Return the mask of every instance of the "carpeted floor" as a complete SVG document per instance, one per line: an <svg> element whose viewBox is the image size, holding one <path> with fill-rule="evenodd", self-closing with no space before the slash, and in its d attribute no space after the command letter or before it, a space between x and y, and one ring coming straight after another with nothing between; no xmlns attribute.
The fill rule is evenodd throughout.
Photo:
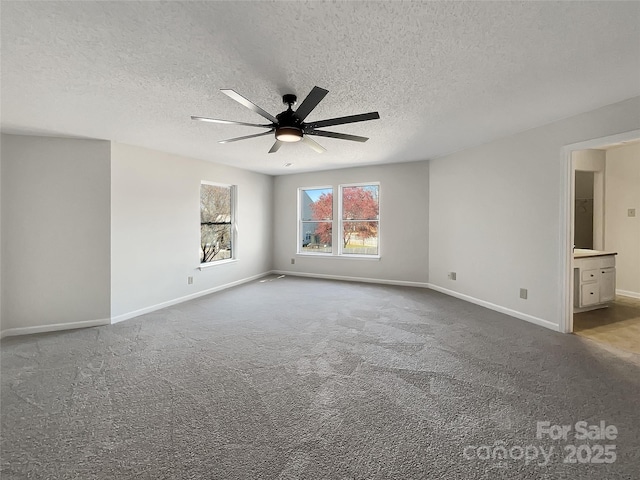
<svg viewBox="0 0 640 480"><path fill-rule="evenodd" d="M1 437L2 479L307 479L311 480L434 479L632 479L640 473L640 363L634 354L618 355L578 336L563 335L429 290L309 279L271 277L114 325L2 340ZM536 438L537 421L572 426L583 419L590 425L603 421L619 430L615 439L578 440L572 427L567 439ZM616 445L603 456L604 445ZM614 459L614 463L581 463Z"/></svg>

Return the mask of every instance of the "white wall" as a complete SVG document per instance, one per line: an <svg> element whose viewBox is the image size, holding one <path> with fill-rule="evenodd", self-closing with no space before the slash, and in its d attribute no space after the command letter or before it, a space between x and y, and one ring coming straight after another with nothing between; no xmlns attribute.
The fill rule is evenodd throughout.
<svg viewBox="0 0 640 480"><path fill-rule="evenodd" d="M272 237L272 205L273 177L212 163L121 144L112 143L111 262L111 305L113 321L123 320L141 313L263 274L271 269ZM199 216L199 190L201 180L238 185L238 207L237 216L238 228L237 261L199 270L200 221ZM194 285L187 285L188 276L194 276Z"/></svg>
<svg viewBox="0 0 640 480"><path fill-rule="evenodd" d="M427 284L428 278L428 201L429 167L428 162L409 163L363 167L281 176L275 178L274 205L274 268L279 271L295 273L382 280L401 283L406 282ZM327 258L304 255L297 255L297 189L301 187L333 185L335 193L340 183L380 182L380 259ZM291 258L295 258L295 264L291 265Z"/></svg>
<svg viewBox="0 0 640 480"><path fill-rule="evenodd" d="M110 143L105 141L10 135L2 134L1 206L2 210L2 322L3 334L34 333L38 331L108 323L110 315L109 295L110 275L110 226L109 215L110 193Z"/></svg>
<svg viewBox="0 0 640 480"><path fill-rule="evenodd" d="M618 252L616 263L616 280L618 292L640 298L640 143L626 145L606 150L605 205L605 249ZM631 208L636 208L636 217L629 217L627 211Z"/></svg>
<svg viewBox="0 0 640 480"><path fill-rule="evenodd" d="M563 179L566 168L562 154L563 146L640 128L640 97L625 101L431 161L429 172L429 282L436 288L493 306L525 319L557 329L561 315L562 280L560 268L564 246L560 244L563 213ZM528 300L519 299L519 288L528 288ZM447 275L451 271L457 271L457 281L448 280Z"/></svg>
<svg viewBox="0 0 640 480"><path fill-rule="evenodd" d="M600 172L605 171L605 165L606 153L604 150L594 149L586 149L573 152L572 156L574 163L575 169L579 171Z"/></svg>

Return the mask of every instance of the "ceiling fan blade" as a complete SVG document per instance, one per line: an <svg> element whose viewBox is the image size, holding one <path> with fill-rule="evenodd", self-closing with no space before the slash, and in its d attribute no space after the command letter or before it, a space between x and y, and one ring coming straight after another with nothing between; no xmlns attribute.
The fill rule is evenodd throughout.
<svg viewBox="0 0 640 480"><path fill-rule="evenodd" d="M257 134L249 135L248 136L238 137L221 141L217 142L222 144L234 142L247 139L263 136L268 135L273 133L274 129L271 129L268 131Z"/></svg>
<svg viewBox="0 0 640 480"><path fill-rule="evenodd" d="M307 123L304 127L311 130L318 128L336 125L379 119L380 117L378 112L370 112L370 113L341 117L313 122Z"/></svg>
<svg viewBox="0 0 640 480"><path fill-rule="evenodd" d="M303 101L295 112L295 116L301 121L303 121L328 93L328 90L315 86L312 90Z"/></svg>
<svg viewBox="0 0 640 480"><path fill-rule="evenodd" d="M304 132L307 135L314 135L333 138L348 140L359 142L365 142L370 138L366 137L358 136L327 131L317 130L312 130Z"/></svg>
<svg viewBox="0 0 640 480"><path fill-rule="evenodd" d="M301 141L307 145L318 153L322 153L326 151L326 149L312 139L304 135Z"/></svg>
<svg viewBox="0 0 640 480"><path fill-rule="evenodd" d="M284 142L280 141L281 140L276 140L276 141L271 148L268 153L273 153L277 152Z"/></svg>
<svg viewBox="0 0 640 480"><path fill-rule="evenodd" d="M244 106L274 123L278 123L278 120L273 116L244 97L231 89L221 89L221 92L225 94L231 98Z"/></svg>
<svg viewBox="0 0 640 480"><path fill-rule="evenodd" d="M224 120L208 118L208 117L191 116L191 119L194 120L206 122L226 124L239 125L257 127L266 128L270 128L274 125L270 124L257 124L241 122Z"/></svg>

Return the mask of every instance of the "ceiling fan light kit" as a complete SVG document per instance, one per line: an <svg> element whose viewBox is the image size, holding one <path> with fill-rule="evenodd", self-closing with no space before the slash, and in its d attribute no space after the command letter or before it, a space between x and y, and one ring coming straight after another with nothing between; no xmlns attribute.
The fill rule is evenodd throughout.
<svg viewBox="0 0 640 480"><path fill-rule="evenodd" d="M276 130L275 135L276 139L281 141L290 143L295 142L302 140L303 134L302 130L298 128L292 127L281 127Z"/></svg>
<svg viewBox="0 0 640 480"><path fill-rule="evenodd" d="M221 141L218 143L228 143L268 135L274 132L276 141L268 152L273 153L279 150L283 143L292 143L301 141L320 154L327 150L308 136L314 135L360 142L365 142L369 138L316 129L336 125L366 121L380 118L378 112L373 112L306 123L303 121L328 93L328 91L316 86L312 90L295 112L291 107L296 104L297 98L294 94L283 95L283 103L289 105L287 109L274 117L264 110L233 90L229 89L220 89L223 93L239 103L270 121L270 124L256 124L223 120L197 116L191 116L192 120L215 123L230 124L266 128L265 132Z"/></svg>

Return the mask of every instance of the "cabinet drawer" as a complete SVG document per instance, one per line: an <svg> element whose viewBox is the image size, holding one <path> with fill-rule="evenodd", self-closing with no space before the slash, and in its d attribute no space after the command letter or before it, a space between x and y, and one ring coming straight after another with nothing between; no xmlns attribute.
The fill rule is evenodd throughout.
<svg viewBox="0 0 640 480"><path fill-rule="evenodd" d="M608 256L600 257L599 262L599 268L607 268L614 267L615 265L615 256L612 255Z"/></svg>
<svg viewBox="0 0 640 480"><path fill-rule="evenodd" d="M615 267L615 255L607 255L605 256L594 257L578 258L574 260L574 266L584 271L585 270Z"/></svg>
<svg viewBox="0 0 640 480"><path fill-rule="evenodd" d="M583 270L581 273L581 281L583 282L587 282L596 281L598 277L599 269L593 269L591 270Z"/></svg>
<svg viewBox="0 0 640 480"><path fill-rule="evenodd" d="M592 269L596 269L600 268L600 262L599 258L590 257L592 258L582 258L576 259L574 263L575 267L579 268L583 271Z"/></svg>
<svg viewBox="0 0 640 480"><path fill-rule="evenodd" d="M582 285L581 290L581 294L582 300L581 305L586 306L595 304L599 303L599 286L596 282L592 284L588 284Z"/></svg>

